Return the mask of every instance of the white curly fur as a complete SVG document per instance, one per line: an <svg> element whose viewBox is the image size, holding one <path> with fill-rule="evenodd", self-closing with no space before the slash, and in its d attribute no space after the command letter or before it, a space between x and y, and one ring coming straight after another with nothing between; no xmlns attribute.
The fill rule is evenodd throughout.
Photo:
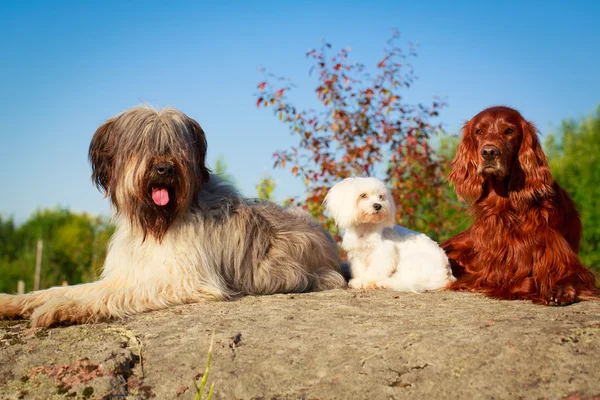
<svg viewBox="0 0 600 400"><path fill-rule="evenodd" d="M348 253L352 277L349 283L350 288L369 288L373 287L388 288L400 291L418 292L442 289L454 280L446 254L435 242L425 235L394 224L395 212L396 208L392 196L383 182L375 178L358 178L346 178L332 187L325 199L326 208L336 222L337 226L344 231L342 246Z"/></svg>

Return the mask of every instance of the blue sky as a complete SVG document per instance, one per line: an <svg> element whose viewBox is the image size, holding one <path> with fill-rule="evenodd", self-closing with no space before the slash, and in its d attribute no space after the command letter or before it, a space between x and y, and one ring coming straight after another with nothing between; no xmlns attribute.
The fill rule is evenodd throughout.
<svg viewBox="0 0 600 400"><path fill-rule="evenodd" d="M222 154L243 193L252 196L258 179L269 172L277 181L276 198L302 193L303 184L284 170L272 170L272 153L295 143L287 129L269 110L256 109L254 93L263 75L256 68L262 65L274 73L292 78L297 86L295 95L296 105L312 104L316 78L307 76L310 65L303 55L309 48L318 47L323 37L336 48L351 46L353 58L375 66L393 26L401 30L403 42L419 41L419 57L413 62L419 79L407 94L416 101L428 102L433 96L445 96L449 105L440 116L448 132L457 132L462 123L483 108L497 103L515 106L544 133L550 132L565 118L590 114L600 102L600 22L600 5L592 1L514 1L491 2L459 1L436 2L430 1L323 1L116 2L65 2L1 1L0 6L0 163L1 178L0 213L22 222L37 208L59 205L96 214L109 214L108 201L91 185L87 151L93 132L105 119L143 102L156 106L175 106L200 122L208 136L210 165Z"/></svg>

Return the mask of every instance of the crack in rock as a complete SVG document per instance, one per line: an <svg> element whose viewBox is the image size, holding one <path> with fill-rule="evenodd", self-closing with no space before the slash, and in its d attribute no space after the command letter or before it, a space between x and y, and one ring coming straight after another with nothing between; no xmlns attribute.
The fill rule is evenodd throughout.
<svg viewBox="0 0 600 400"><path fill-rule="evenodd" d="M123 351L111 355L114 359L115 366L112 371L111 390L103 395L99 398L106 399L112 399L125 398L132 395L145 399L155 397L150 386L143 384L144 377L143 356L143 344L139 337L129 330L121 328L109 328L104 331L120 335L126 339L121 345ZM137 376L136 371L139 366L140 377Z"/></svg>

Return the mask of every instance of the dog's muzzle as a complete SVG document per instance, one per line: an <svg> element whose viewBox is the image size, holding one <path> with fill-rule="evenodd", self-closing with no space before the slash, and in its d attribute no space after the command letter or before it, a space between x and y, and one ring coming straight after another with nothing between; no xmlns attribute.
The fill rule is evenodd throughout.
<svg viewBox="0 0 600 400"><path fill-rule="evenodd" d="M173 201L173 192L171 189L174 183L176 173L175 168L171 163L165 162L160 162L153 166L151 172L151 176L149 186L151 193L151 197L154 204L160 207L166 206Z"/></svg>

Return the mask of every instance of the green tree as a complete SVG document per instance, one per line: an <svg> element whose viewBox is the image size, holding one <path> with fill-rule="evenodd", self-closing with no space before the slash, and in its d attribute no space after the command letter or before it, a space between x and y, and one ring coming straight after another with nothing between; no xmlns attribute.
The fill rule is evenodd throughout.
<svg viewBox="0 0 600 400"><path fill-rule="evenodd" d="M18 234L16 226L12 218L5 218L3 219L0 215L0 255L8 260L13 260L17 258L22 242L20 235Z"/></svg>
<svg viewBox="0 0 600 400"><path fill-rule="evenodd" d="M15 227L12 220L0 221L0 238L4 239L0 248L0 292L16 292L17 280L25 280L26 290L31 290L33 286L37 241L43 240L43 247L41 281L41 288L59 285L64 281L74 284L96 280L104 260L109 238L115 230L106 217L93 217L85 213L74 213L65 209L57 208L36 211L22 226Z"/></svg>
<svg viewBox="0 0 600 400"><path fill-rule="evenodd" d="M15 292L17 289L17 282L20 278L21 274L21 268L17 262L21 256L23 244L23 238L21 233L17 228L12 218L2 218L0 215L0 292Z"/></svg>
<svg viewBox="0 0 600 400"><path fill-rule="evenodd" d="M235 186L236 185L235 178L229 173L227 164L225 158L223 154L219 154L216 160L214 170L214 174L215 174L226 180L230 183Z"/></svg>
<svg viewBox="0 0 600 400"><path fill-rule="evenodd" d="M257 197L262 200L273 201L273 193L275 189L276 185L274 181L271 176L267 175L260 180L256 187L257 193Z"/></svg>
<svg viewBox="0 0 600 400"><path fill-rule="evenodd" d="M600 105L594 114L578 119L572 119L564 120L556 133L548 136L545 141L549 162L555 179L569 194L575 202L582 219L583 229L583 238L580 251L580 259L588 266L600 271L600 169L598 165L600 158Z"/></svg>

